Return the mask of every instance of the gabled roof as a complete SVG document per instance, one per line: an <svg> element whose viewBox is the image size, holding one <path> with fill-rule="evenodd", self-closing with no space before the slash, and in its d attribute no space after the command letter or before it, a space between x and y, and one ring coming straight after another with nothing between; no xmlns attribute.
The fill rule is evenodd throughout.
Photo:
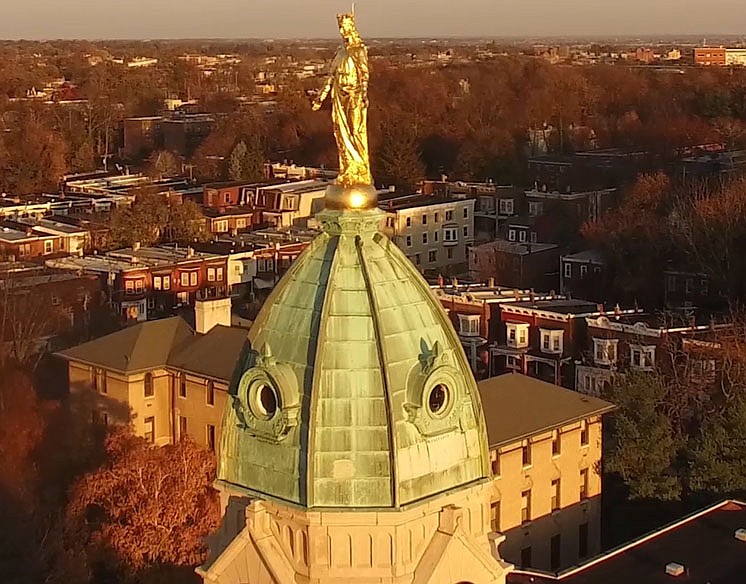
<svg viewBox="0 0 746 584"><path fill-rule="evenodd" d="M509 373L478 382L487 428L490 448L505 445L591 417L609 412L616 407L611 403L518 373Z"/></svg>
<svg viewBox="0 0 746 584"><path fill-rule="evenodd" d="M165 366L172 351L189 341L193 336L193 331L181 317L173 317L165 319L141 323L61 352L57 354L65 359L83 362L91 365L124 373L133 373Z"/></svg>

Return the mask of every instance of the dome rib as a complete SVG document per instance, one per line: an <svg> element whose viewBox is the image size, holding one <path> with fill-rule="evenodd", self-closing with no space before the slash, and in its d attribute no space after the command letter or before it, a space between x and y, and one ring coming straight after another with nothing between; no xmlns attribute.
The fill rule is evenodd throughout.
<svg viewBox="0 0 746 584"><path fill-rule="evenodd" d="M389 372L385 366L386 358L384 353L383 340L379 318L379 307L375 296L367 264L364 255L364 243L361 237L357 234L355 242L362 273L366 283L366 290L371 308L371 312L376 341L376 346L381 366L383 388L388 419L393 420L393 407L390 385ZM395 458L397 450L396 434L392 424L388 424L387 429L389 441L389 453L391 480L392 507L400 507L399 497L397 461Z"/></svg>

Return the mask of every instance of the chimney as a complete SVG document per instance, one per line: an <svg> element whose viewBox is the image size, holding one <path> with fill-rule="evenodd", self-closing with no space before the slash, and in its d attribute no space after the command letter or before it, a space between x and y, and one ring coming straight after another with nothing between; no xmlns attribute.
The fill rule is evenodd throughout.
<svg viewBox="0 0 746 584"><path fill-rule="evenodd" d="M396 186L394 185L392 185L388 187L388 191L391 193L395 193L396 191Z"/></svg>
<svg viewBox="0 0 746 584"><path fill-rule="evenodd" d="M451 280L451 284L454 288L458 288L458 279L456 278L452 278Z"/></svg>
<svg viewBox="0 0 746 584"><path fill-rule="evenodd" d="M194 250L190 245L187 249L186 257L189 258L195 257L194 256Z"/></svg>
<svg viewBox="0 0 746 584"><path fill-rule="evenodd" d="M139 241L135 241L132 246L133 251L136 251L140 250L141 246L141 244Z"/></svg>
<svg viewBox="0 0 746 584"><path fill-rule="evenodd" d="M530 298L530 302L534 305L536 301L536 297L534 289L531 289L530 292L529 296Z"/></svg>
<svg viewBox="0 0 746 584"><path fill-rule="evenodd" d="M614 312L617 318L620 317L622 312L621 309L620 305L617 303L614 308Z"/></svg>
<svg viewBox="0 0 746 584"><path fill-rule="evenodd" d="M206 334L217 325L227 326L231 326L231 298L224 298L218 299L197 300L195 303L195 329L198 334Z"/></svg>
<svg viewBox="0 0 746 584"><path fill-rule="evenodd" d="M494 277L490 277L487 284L489 288L494 288L495 286L495 281Z"/></svg>
<svg viewBox="0 0 746 584"><path fill-rule="evenodd" d="M443 288L444 286L444 278L441 273L438 275L437 284L439 288Z"/></svg>
<svg viewBox="0 0 746 584"><path fill-rule="evenodd" d="M604 304L598 304L597 307L597 311L602 315L606 314L605 313L605 311Z"/></svg>

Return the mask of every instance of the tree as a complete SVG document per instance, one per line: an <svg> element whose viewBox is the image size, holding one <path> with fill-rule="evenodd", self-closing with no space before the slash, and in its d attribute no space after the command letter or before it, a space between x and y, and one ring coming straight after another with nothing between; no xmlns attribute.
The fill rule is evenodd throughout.
<svg viewBox="0 0 746 584"><path fill-rule="evenodd" d="M116 209L112 216L111 225L111 242L114 247L131 246L135 243L148 246L160 242L175 242L186 245L197 240L203 240L206 234L205 220L198 206L190 201L172 201L167 194L158 192L145 186L135 194L135 202L129 207Z"/></svg>
<svg viewBox="0 0 746 584"><path fill-rule="evenodd" d="M160 150L152 153L149 159L146 173L149 177L160 179L165 177L174 176L181 174L183 166L181 159L176 155L171 152L164 150Z"/></svg>
<svg viewBox="0 0 746 584"><path fill-rule="evenodd" d="M663 379L657 374L645 374L632 372L619 377L607 387L604 397L619 407L605 424L609 435L606 439L605 466L606 471L619 474L629 489L630 497L634 499L651 498L665 500L677 499L681 493L681 483L675 463L680 445L677 441L669 420L664 413L665 388Z"/></svg>
<svg viewBox="0 0 746 584"><path fill-rule="evenodd" d="M231 152L228 164L228 173L231 180L255 182L262 180L264 173L265 154L263 148L259 139L255 137L246 142L242 140L238 142Z"/></svg>
<svg viewBox="0 0 746 584"><path fill-rule="evenodd" d="M220 516L217 496L211 485L215 475L214 454L185 439L177 444L158 447L122 428L112 432L106 441L106 463L100 468L82 477L73 488L67 519L89 534L91 556L110 571L115 571L139 583L149 568L194 566L205 559L206 547L205 538L218 528Z"/></svg>
<svg viewBox="0 0 746 584"><path fill-rule="evenodd" d="M418 182L425 178L425 168L421 158L421 148L415 137L401 127L390 127L383 131L380 154L377 158L378 166L376 179L386 184L396 186L398 190L405 192L410 191L416 186Z"/></svg>

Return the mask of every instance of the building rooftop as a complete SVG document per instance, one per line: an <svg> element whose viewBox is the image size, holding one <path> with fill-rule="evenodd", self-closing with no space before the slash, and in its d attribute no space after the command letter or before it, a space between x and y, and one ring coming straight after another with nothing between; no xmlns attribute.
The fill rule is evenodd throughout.
<svg viewBox="0 0 746 584"><path fill-rule="evenodd" d="M555 298L556 299L538 300L534 302L528 301L514 303L509 309L514 307L531 310L537 310L559 314L570 315L593 314L598 313L598 304L589 301L577 299Z"/></svg>
<svg viewBox="0 0 746 584"><path fill-rule="evenodd" d="M386 190L384 191L379 191L379 207L386 211L397 211L429 206L451 204L455 205L463 202L467 200L474 200L474 197L468 197L458 198L446 195L440 195L434 194L430 195L417 193L415 194L403 195Z"/></svg>
<svg viewBox="0 0 746 584"><path fill-rule="evenodd" d="M626 584L630 583L651 584L668 584L674 582L682 582L690 584L740 584L745 581L746 569L746 542L735 539L736 530L746 528L746 503L735 501L724 501L573 568L567 570L557 575L531 571L519 570L508 576L508 584L547 584L558 582L569 584ZM684 566L685 573L676 578L665 573L666 566L672 562Z"/></svg>
<svg viewBox="0 0 746 584"><path fill-rule="evenodd" d="M535 378L516 373L509 373L478 382L487 428L490 448L505 445L593 416L601 415L612 411L616 406L606 401L557 386Z"/></svg>
<svg viewBox="0 0 746 584"><path fill-rule="evenodd" d="M550 250L558 249L558 245L547 243L521 243L502 240L494 240L496 241L488 242L474 247L483 249L488 248L497 251L518 255L528 255Z"/></svg>
<svg viewBox="0 0 746 584"><path fill-rule="evenodd" d="M582 262L588 262L600 265L606 265L606 259L604 254L601 250L595 249L589 249L576 253L562 256L562 260Z"/></svg>

